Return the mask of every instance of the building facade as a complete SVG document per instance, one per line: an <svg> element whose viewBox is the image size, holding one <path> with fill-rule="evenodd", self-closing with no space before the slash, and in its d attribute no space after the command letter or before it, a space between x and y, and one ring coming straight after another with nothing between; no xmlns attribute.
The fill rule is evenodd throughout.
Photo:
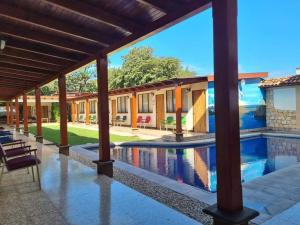
<svg viewBox="0 0 300 225"><path fill-rule="evenodd" d="M158 129L175 129L176 125L176 87L180 86L181 90L181 121L183 130L192 131L200 133L215 132L214 90L214 82L212 76L204 77L184 78L167 80L135 87L109 91L109 114L110 124L117 125L131 126L133 118L137 118L138 125ZM259 87L261 80L269 74L265 73L250 73L248 74L240 74L239 82L240 92L240 119L241 129L251 129L266 127L265 110L265 91ZM67 100L72 103L72 118L73 122L97 123L97 94L83 94L82 96L72 97ZM136 115L133 115L133 101L136 101L137 106Z"/></svg>
<svg viewBox="0 0 300 225"><path fill-rule="evenodd" d="M300 130L300 69L296 69L299 74L293 76L273 79L266 80L262 82L260 86L266 90L266 115L267 127L276 130Z"/></svg>

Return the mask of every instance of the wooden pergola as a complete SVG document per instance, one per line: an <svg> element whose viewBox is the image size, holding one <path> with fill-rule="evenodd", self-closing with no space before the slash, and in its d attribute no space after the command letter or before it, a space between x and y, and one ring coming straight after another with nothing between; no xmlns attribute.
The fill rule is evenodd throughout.
<svg viewBox="0 0 300 225"><path fill-rule="evenodd" d="M23 94L24 120L24 132L28 133L27 106L26 93L34 89L36 96L37 130L37 140L42 141L42 132L40 87L57 78L59 82L59 89L61 138L60 153L68 154L66 92L66 86L65 75L78 68L93 61L97 63L99 139L100 144L98 166L98 174L113 175L113 162L110 158L108 106L108 86L107 55L113 52L156 33L210 7L213 11L214 57L216 129L217 161L217 204L208 208L204 211L213 216L216 224L247 224L249 220L257 216L257 212L243 207L240 167L240 150L238 96L237 20L237 0L99 0L0 0L0 40L5 41L5 46L0 53L0 100L7 101L8 116L7 122L12 125L12 99L15 99L15 107L18 107L18 97ZM16 128L19 129L19 115L16 113Z"/></svg>

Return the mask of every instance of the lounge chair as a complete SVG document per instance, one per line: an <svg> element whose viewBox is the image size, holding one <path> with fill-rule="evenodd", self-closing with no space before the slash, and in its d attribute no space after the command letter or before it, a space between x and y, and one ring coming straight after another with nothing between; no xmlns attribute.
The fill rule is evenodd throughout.
<svg viewBox="0 0 300 225"><path fill-rule="evenodd" d="M16 170L25 169L26 167L27 171L31 166L32 171L33 181L35 181L35 178L34 171L33 167L36 166L38 179L39 187L41 189L40 177L39 172L38 164L42 163L41 162L37 157L36 153L37 149L31 149L31 147L30 146L26 146L18 148L14 148L6 150L4 148L0 143L0 156L1 160L4 164L1 171L0 178L0 183L4 172L4 167L6 167L8 173ZM34 155L31 155L32 152L34 152Z"/></svg>

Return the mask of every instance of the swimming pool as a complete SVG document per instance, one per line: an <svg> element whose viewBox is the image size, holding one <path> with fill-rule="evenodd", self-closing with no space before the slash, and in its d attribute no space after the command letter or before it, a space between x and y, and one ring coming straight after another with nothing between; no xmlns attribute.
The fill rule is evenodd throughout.
<svg viewBox="0 0 300 225"><path fill-rule="evenodd" d="M122 161L143 169L168 177L177 181L182 182L212 192L216 192L216 148L214 144L197 146L192 148L164 148L130 147L116 147L112 149L112 157L116 160ZM267 136L259 136L251 138L241 139L241 160L242 182L246 182L296 163L300 161L300 138L275 137Z"/></svg>

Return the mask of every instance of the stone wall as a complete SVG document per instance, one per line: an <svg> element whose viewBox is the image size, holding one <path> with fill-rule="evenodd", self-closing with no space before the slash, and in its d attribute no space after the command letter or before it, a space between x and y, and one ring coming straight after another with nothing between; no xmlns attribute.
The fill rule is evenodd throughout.
<svg viewBox="0 0 300 225"><path fill-rule="evenodd" d="M274 106L273 93L273 89L271 88L267 88L266 93L266 115L267 127L276 130L296 130L296 110L283 110L275 109Z"/></svg>

